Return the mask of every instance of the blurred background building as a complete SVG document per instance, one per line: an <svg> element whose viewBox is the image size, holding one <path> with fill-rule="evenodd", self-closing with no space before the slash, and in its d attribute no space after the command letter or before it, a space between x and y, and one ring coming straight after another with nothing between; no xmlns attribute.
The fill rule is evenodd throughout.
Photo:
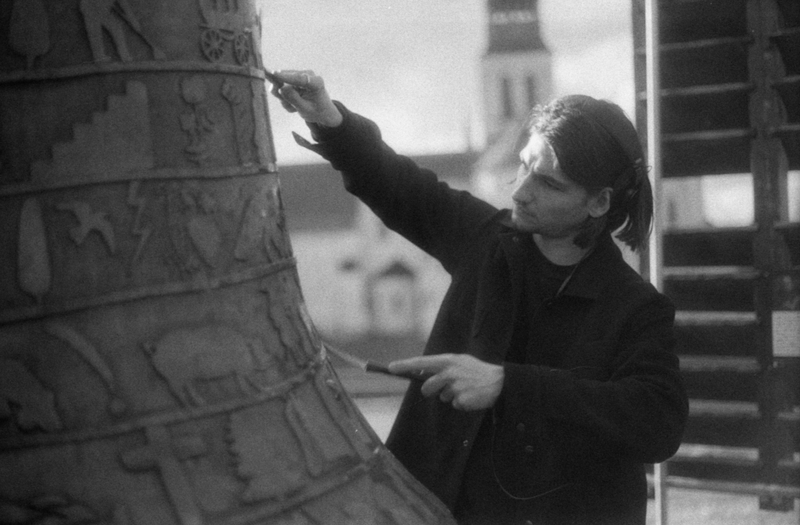
<svg viewBox="0 0 800 525"><path fill-rule="evenodd" d="M635 110L631 1L531 0L398 0L366 3L350 0L334 3L280 1L262 2L265 65L274 69L312 69L324 77L333 97L378 123L386 141L400 153L409 155L457 188L467 189L498 206L507 206L518 161L522 128L530 107L567 93L580 92L619 103L633 119ZM419 354L449 280L437 263L382 226L372 213L342 189L340 175L292 141L291 131L309 135L299 118L276 107L271 114L290 234L298 259L302 285L312 317L324 336L360 355L383 359ZM741 226L753 223L753 189L749 174L665 181L663 189L667 224L679 227ZM790 194L800 195L800 176L790 175ZM796 197L789 207L794 221L800 214L800 203Z"/></svg>
<svg viewBox="0 0 800 525"><path fill-rule="evenodd" d="M796 371L800 370L800 306L797 302L798 226L800 219L800 172L797 164L800 4L793 0L663 0L660 43L665 167L660 186L660 220L667 254L665 291L678 304L678 350L690 390L692 413L686 441L673 461L672 485L750 494L762 509L779 510L761 523L790 523L797 518L796 493L800 459L800 390ZM507 206L517 164L522 126L529 107L569 93L583 93L620 104L645 135L643 0L392 0L364 4L349 0L332 5L301 0L264 2L265 65L273 69L311 68L324 77L333 96L379 124L387 143L458 188L468 189L496 206ZM309 309L324 338L355 354L383 362L420 353L449 279L436 262L391 232L341 187L340 175L292 142L291 131L309 135L300 120L278 109L271 112L289 228ZM340 367L344 381L383 436L387 432L406 384ZM745 523L756 515L726 510L741 508L729 501L693 522ZM789 159L762 149L766 143L777 149L780 142ZM759 106L775 109L764 123ZM633 267L641 266L637 258L625 253Z"/></svg>

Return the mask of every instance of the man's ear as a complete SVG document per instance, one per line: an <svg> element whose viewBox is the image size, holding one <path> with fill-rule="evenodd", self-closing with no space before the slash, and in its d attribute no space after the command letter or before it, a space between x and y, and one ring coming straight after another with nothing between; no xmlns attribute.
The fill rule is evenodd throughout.
<svg viewBox="0 0 800 525"><path fill-rule="evenodd" d="M595 194L589 197L588 206L588 210L591 217L598 218L606 214L610 208L612 194L613 190L609 187L605 187Z"/></svg>

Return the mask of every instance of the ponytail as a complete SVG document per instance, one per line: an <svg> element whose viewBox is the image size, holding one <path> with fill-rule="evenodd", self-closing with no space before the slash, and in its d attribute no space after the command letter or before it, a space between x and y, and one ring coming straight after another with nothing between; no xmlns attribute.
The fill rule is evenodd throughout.
<svg viewBox="0 0 800 525"><path fill-rule="evenodd" d="M612 194L612 206L608 213L610 218L619 216L619 224L613 224L618 221L609 221L611 231L618 230L614 236L634 250L644 250L652 228L653 210L653 197L652 188L641 158L631 168L633 175L633 181L624 189L620 188L619 202L614 207L614 199Z"/></svg>

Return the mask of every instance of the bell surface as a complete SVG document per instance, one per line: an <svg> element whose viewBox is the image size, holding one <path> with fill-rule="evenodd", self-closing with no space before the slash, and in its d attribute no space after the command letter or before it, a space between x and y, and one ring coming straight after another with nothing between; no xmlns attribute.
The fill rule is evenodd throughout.
<svg viewBox="0 0 800 525"><path fill-rule="evenodd" d="M0 524L222 525L227 524L424 524L455 523L446 508L393 458L356 408L336 376L305 307L284 218L269 119L260 43L263 27L253 0L4 0L0 5L0 388Z"/></svg>

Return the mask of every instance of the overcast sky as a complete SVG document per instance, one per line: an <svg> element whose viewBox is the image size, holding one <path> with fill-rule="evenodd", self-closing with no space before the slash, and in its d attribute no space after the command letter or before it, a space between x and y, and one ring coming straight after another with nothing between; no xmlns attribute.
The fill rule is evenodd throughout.
<svg viewBox="0 0 800 525"><path fill-rule="evenodd" d="M486 0L262 0L264 63L269 69L311 69L323 76L333 97L379 123L386 141L401 153L429 153L465 150L468 132L471 128L473 144L481 145L480 59L485 50L487 37ZM555 94L582 93L615 101L634 116L630 0L539 0L543 39L553 53ZM272 98L270 107L279 165L319 160L295 145L290 131L307 132L297 116L286 113Z"/></svg>

